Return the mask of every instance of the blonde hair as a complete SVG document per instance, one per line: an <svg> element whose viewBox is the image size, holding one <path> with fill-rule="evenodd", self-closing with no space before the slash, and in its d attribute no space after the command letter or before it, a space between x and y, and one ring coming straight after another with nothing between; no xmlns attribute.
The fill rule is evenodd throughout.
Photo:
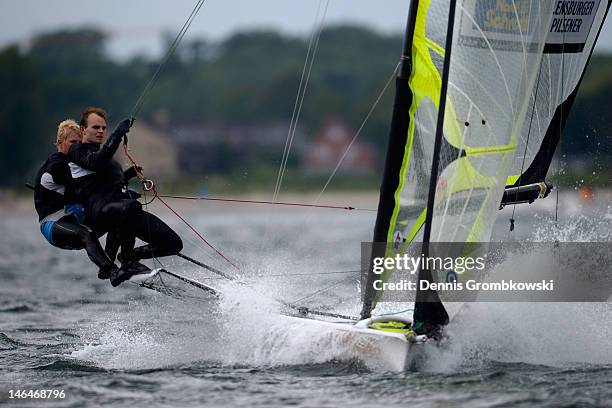
<svg viewBox="0 0 612 408"><path fill-rule="evenodd" d="M58 125L56 138L55 145L60 146L66 139L70 131L74 131L81 135L81 130L78 124L74 120L70 119L66 119Z"/></svg>

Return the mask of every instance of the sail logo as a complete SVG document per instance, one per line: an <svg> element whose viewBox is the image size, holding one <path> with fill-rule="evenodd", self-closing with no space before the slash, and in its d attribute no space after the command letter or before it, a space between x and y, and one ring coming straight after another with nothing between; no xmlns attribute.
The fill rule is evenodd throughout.
<svg viewBox="0 0 612 408"><path fill-rule="evenodd" d="M516 2L503 0L496 0L493 7L486 7L487 2L478 2L479 6L476 11L476 19L481 27L487 32L497 32L515 34L520 34L529 30L530 16L529 2L523 1Z"/></svg>
<svg viewBox="0 0 612 408"><path fill-rule="evenodd" d="M526 0L474 0L466 3L460 16L461 20L459 35L459 44L471 47L479 48L516 51L522 50L524 46L534 50L533 31L537 26L535 18L539 16L537 2Z"/></svg>
<svg viewBox="0 0 612 408"><path fill-rule="evenodd" d="M545 38L544 53L573 53L582 52L596 17L601 8L601 0L557 0L550 4L551 8L545 11L537 1L527 0L473 0L465 3L460 14L460 27L458 38L459 45L477 48L519 52L534 52L540 49ZM548 33L542 30L548 24Z"/></svg>
<svg viewBox="0 0 612 408"><path fill-rule="evenodd" d="M555 3L548 35L544 50L545 53L573 53L582 52L586 43L598 10L600 7L600 0L574 0L570 1L560 0Z"/></svg>
<svg viewBox="0 0 612 408"><path fill-rule="evenodd" d="M397 254L393 257L374 257L372 260L372 272L376 275L381 275L387 270L405 271L411 274L417 273L420 269L437 270L445 270L453 273L447 276L447 280L453 276L456 281L458 275L470 271L481 271L485 269L485 257L444 257L436 256L432 257L423 255L414 257L404 253L405 254Z"/></svg>

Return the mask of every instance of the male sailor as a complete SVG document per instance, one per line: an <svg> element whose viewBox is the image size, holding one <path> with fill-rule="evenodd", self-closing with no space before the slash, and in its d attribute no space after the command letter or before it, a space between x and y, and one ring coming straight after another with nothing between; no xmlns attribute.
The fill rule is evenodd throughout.
<svg viewBox="0 0 612 408"><path fill-rule="evenodd" d="M76 202L73 190L71 173L68 164L67 154L71 145L81 142L82 135L79 125L73 120L64 120L58 125L55 144L58 151L50 155L38 171L36 177L34 191L35 208L39 216L40 228L43 235L50 244L59 248L72 250L85 249L89 257L99 268L99 277L109 276L118 269L102 248L95 233L88 227L80 223L83 216L83 207Z"/></svg>
<svg viewBox="0 0 612 408"><path fill-rule="evenodd" d="M138 273L148 272L149 268L137 261L141 260L178 254L182 249L183 244L179 236L158 217L143 210L141 205L127 189L127 178L135 174L135 168L124 173L119 163L112 159L122 140L132 125L132 119L124 119L103 144L107 131L107 114L102 108L90 107L83 111L80 122L83 133L83 142L70 148L68 155L76 194L83 203L88 221L98 234L110 231L118 231L121 248L120 260L123 266L109 278L114 287ZM134 250L135 236L148 243Z"/></svg>

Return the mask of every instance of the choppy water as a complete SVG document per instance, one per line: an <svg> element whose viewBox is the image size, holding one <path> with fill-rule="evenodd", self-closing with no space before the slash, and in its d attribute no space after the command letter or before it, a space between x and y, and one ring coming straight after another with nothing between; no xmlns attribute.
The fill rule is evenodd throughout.
<svg viewBox="0 0 612 408"><path fill-rule="evenodd" d="M311 275L316 271L344 271L359 268L359 241L371 239L372 213L357 213L233 210L189 211L189 218L224 254L243 265L241 278L256 278L252 287L230 289L224 301L180 302L134 286L123 285L115 289L96 278L96 271L82 252L60 251L44 243L33 216L3 214L0 223L0 403L17 406L39 406L41 401L8 399L10 389L63 389L67 398L44 401L48 406L301 406L308 407L381 406L453 407L612 406L612 307L608 304L473 304L460 320L448 327L453 341L446 349L428 349L427 365L419 372L394 373L359 361L349 352L318 333L276 320L274 297L293 301L339 281L338 286L303 301L311 306L331 306L346 313L357 313L357 274ZM517 223L517 232L545 239L561 234L572 240L608 240L612 218L606 209L566 221L563 229L551 233L549 217L543 216ZM200 242L188 238L185 252L234 274ZM200 272L185 263L166 259L164 265L175 271L201 277ZM506 234L507 225L500 221L497 236ZM186 238L190 236L186 229L174 223ZM274 274L305 274L286 278ZM223 284L216 279L206 279L210 284ZM160 210L166 220L173 218Z"/></svg>

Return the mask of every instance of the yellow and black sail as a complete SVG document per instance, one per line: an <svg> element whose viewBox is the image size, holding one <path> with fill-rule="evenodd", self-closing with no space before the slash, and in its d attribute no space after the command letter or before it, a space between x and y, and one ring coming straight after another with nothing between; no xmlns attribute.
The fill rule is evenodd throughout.
<svg viewBox="0 0 612 408"><path fill-rule="evenodd" d="M563 1L497 0L412 0L410 8L401 65L396 82L396 95L373 242L390 243L385 251L371 256L394 256L397 252L421 254L429 242L476 243L489 241L494 220L507 186L516 185L522 172L524 181L543 181L542 168L549 168L538 155L549 154L557 144L546 135L554 131L557 109L568 110L567 103L578 84L611 1L570 2L586 4L570 6ZM416 304L415 319L444 325L447 310L434 298ZM363 279L364 297L361 317L368 317L382 296L372 288L374 277L370 269ZM445 281L447 271L421 271L421 278ZM554 69L560 57L574 61L559 72ZM394 271L389 269L382 274L382 280L388 280ZM559 33L571 29L583 32ZM441 299L442 303L461 299ZM570 17L577 21L566 22ZM447 312L452 317L454 309Z"/></svg>

